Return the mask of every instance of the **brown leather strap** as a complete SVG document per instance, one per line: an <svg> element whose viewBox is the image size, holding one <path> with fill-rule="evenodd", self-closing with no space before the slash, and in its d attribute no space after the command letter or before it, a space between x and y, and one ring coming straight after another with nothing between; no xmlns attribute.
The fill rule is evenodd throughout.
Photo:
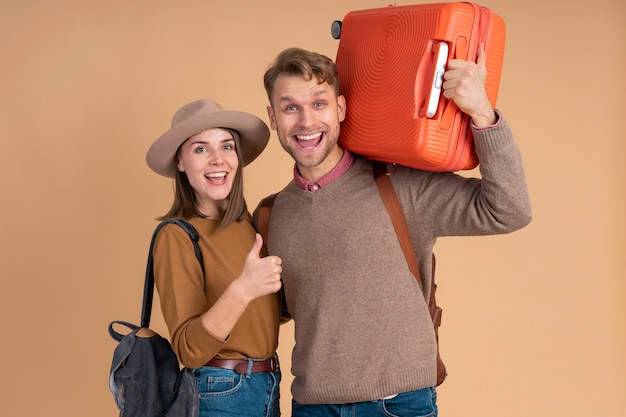
<svg viewBox="0 0 626 417"><path fill-rule="evenodd" d="M418 264L408 228L401 206L390 179L390 175L387 164L373 160L374 170L374 175L376 183L383 201L391 219L409 268L416 279L421 290L421 282L419 276ZM439 346L438 329L441 323L442 309L436 305L435 293L437 287L434 281L435 265L435 257L433 253L432 262L432 267L431 288L428 306L434 328L437 345L437 380L436 385L440 385L445 379L447 375L447 371L439 353Z"/></svg>
<svg viewBox="0 0 626 417"><path fill-rule="evenodd" d="M421 284L417 259L414 250L407 224L399 201L392 185L386 163L374 162L374 169L375 181L383 201L391 219L398 239L410 270L416 279L421 289Z"/></svg>
<svg viewBox="0 0 626 417"><path fill-rule="evenodd" d="M264 243L267 247L268 228L270 215L272 207L277 194L272 194L261 201L258 208L257 215L258 216L255 222L258 230L259 234L263 237Z"/></svg>

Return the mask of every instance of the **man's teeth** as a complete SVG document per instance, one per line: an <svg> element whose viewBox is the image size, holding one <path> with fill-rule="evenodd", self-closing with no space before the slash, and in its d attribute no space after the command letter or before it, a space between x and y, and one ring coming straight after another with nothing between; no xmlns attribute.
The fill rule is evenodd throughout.
<svg viewBox="0 0 626 417"><path fill-rule="evenodd" d="M308 141L312 140L317 139L320 137L321 137L321 132L318 132L318 133L307 135L296 135L296 138L299 140L304 141Z"/></svg>

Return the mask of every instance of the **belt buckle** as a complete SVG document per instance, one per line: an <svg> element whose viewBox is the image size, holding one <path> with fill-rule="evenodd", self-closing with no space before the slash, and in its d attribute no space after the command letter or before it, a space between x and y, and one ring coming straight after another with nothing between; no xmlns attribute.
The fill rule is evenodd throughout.
<svg viewBox="0 0 626 417"><path fill-rule="evenodd" d="M269 365L270 365L270 369L275 372L280 370L280 366L277 358L276 357L272 357L270 360Z"/></svg>

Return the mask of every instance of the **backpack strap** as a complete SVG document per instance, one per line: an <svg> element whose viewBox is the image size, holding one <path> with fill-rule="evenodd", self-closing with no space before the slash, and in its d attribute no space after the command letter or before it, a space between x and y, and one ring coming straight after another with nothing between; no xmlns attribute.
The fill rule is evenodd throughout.
<svg viewBox="0 0 626 417"><path fill-rule="evenodd" d="M391 182L390 177L396 169L394 164L394 170L389 172L387 163L376 161L372 161L375 181L382 199L391 219L407 263L421 290L421 283L419 272L417 259L408 228L399 200ZM433 324L437 345L437 385L440 385L445 379L447 372L439 353L439 345L438 330L441 324L442 309L436 303L435 295L437 287L435 283L435 256L433 252L432 259L432 268L431 285L428 306L429 311Z"/></svg>
<svg viewBox="0 0 626 417"><path fill-rule="evenodd" d="M267 247L268 228L271 211L274 201L278 193L275 193L261 200L254 214L253 219L253 223L256 229L263 239L264 243Z"/></svg>
<svg viewBox="0 0 626 417"><path fill-rule="evenodd" d="M173 223L181 227L189 236L192 242L196 256L204 274L204 268L201 250L198 243L199 239L199 234L192 224L180 218L171 218L163 221L158 225L153 233L149 249L145 278L143 300L141 314L141 327L149 327L151 316L154 288L153 253L153 249L156 237L161 228L167 224Z"/></svg>
<svg viewBox="0 0 626 417"><path fill-rule="evenodd" d="M278 193L275 193L261 200L254 212L253 217L253 225L260 235L262 236L265 247L268 248L268 226L272 208L275 199ZM285 298L284 287L281 287L280 307L281 311L281 325L291 319L291 317L286 306L286 300Z"/></svg>
<svg viewBox="0 0 626 417"><path fill-rule="evenodd" d="M400 204L390 179L390 175L394 172L389 173L386 163L376 161L372 161L373 163L375 181L384 204L392 221L395 231L410 270L416 279L421 289L421 282L419 276L419 272L418 263L412 243L408 227Z"/></svg>

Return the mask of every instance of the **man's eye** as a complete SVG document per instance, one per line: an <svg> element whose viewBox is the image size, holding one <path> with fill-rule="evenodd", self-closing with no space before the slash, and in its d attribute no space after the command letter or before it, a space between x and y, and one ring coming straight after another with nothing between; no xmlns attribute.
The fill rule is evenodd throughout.
<svg viewBox="0 0 626 417"><path fill-rule="evenodd" d="M286 106L285 110L288 111L295 111L296 109L296 107L291 105L290 106Z"/></svg>

